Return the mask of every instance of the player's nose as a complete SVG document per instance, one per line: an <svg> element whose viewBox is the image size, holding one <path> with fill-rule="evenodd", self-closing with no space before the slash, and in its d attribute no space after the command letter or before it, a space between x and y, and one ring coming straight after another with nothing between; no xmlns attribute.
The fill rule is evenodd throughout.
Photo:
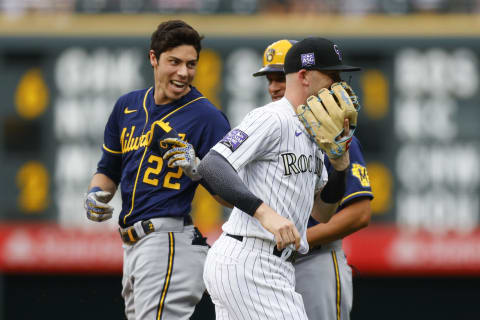
<svg viewBox="0 0 480 320"><path fill-rule="evenodd" d="M277 82L272 82L269 86L269 91L272 96L274 95L277 96L283 96L285 88L283 87L281 83Z"/></svg>
<svg viewBox="0 0 480 320"><path fill-rule="evenodd" d="M188 74L188 72L186 64L180 64L177 69L177 74L183 77L186 77Z"/></svg>
<svg viewBox="0 0 480 320"><path fill-rule="evenodd" d="M269 88L271 91L275 91L279 89L280 87L278 82L276 81L271 81L269 85Z"/></svg>

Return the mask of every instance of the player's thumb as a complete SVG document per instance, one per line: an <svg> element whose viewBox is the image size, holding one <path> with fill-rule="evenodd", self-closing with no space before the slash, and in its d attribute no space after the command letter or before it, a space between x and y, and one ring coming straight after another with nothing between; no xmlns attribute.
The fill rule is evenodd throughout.
<svg viewBox="0 0 480 320"><path fill-rule="evenodd" d="M95 198L99 201L105 203L107 203L111 198L112 194L110 192L106 191L99 191L95 192Z"/></svg>
<svg viewBox="0 0 480 320"><path fill-rule="evenodd" d="M275 231L274 233L273 231L275 241L277 246L278 250L282 250L284 247L284 243L281 233L277 231Z"/></svg>
<svg viewBox="0 0 480 320"><path fill-rule="evenodd" d="M300 247L301 237L296 227L295 226L293 232L294 230L295 242L295 247L297 251L298 251Z"/></svg>

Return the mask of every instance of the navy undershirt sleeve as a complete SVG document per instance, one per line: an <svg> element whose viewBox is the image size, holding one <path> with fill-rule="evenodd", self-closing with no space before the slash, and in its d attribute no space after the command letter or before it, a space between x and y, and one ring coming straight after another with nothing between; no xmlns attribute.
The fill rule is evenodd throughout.
<svg viewBox="0 0 480 320"><path fill-rule="evenodd" d="M321 199L326 203L335 203L341 200L346 190L346 180L347 172L349 168L339 171L333 170L329 175L328 182L322 190L320 194Z"/></svg>

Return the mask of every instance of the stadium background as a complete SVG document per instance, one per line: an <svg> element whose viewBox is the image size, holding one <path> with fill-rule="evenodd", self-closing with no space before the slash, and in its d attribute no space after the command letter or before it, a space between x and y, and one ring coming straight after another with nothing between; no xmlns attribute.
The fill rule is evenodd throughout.
<svg viewBox="0 0 480 320"><path fill-rule="evenodd" d="M2 165L0 172L0 319L85 319L123 319L123 301L120 295L122 251L114 219L103 225L87 221L83 209L83 194L99 158L104 124L117 97L127 91L150 86L153 78L146 54L151 33L162 20L180 18L197 28L206 37L194 85L224 111L234 126L251 109L268 101L265 80L250 76L260 67L263 49L270 43L281 38L298 39L313 35L331 38L340 45L349 64L362 66L364 70L351 80L362 101L358 134L363 146L370 180L375 196L372 221L369 227L347 238L344 243L349 262L355 267L353 319L474 319L480 317L476 302L480 285L479 170L480 144L477 120L479 109L480 1L428 0L297 1L281 0L133 0L129 1L99 0L16 1L0 0L0 157ZM228 212L217 205L204 190L199 190L194 203L194 218L200 229L214 242ZM201 303L194 319L211 319L211 310L207 303ZM120 208L117 196L114 208Z"/></svg>

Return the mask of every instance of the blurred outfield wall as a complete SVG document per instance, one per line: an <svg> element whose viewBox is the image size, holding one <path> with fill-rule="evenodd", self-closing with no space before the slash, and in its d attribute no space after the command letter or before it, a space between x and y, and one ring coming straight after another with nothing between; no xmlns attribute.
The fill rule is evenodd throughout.
<svg viewBox="0 0 480 320"><path fill-rule="evenodd" d="M158 24L166 19L181 18L196 27L205 38L195 83L199 90L227 114L233 127L250 110L267 102L266 81L251 76L261 65L263 49L272 42L282 38L299 40L308 36L326 36L338 43L346 63L363 67L362 73L352 73L351 84L359 95L363 108L360 113L358 136L362 142L369 176L361 166L354 167L356 175L363 183L371 183L376 199L372 202L374 216L370 227L348 238L344 245L351 262L368 274L480 274L479 186L480 135L476 119L480 116L479 93L480 18L476 16L435 15L394 17L286 16L38 15L27 15L19 18L0 16L0 70L2 105L0 109L0 157L2 162L0 194L3 232L0 236L0 268L7 271L58 270L83 272L95 268L100 272L119 272L121 264L120 242L115 233L115 218L107 223L110 234L99 232L107 227L86 221L82 202L83 194L100 156L104 125L116 99L123 93L152 85L152 71L147 59L150 35ZM227 213L201 189L194 203L194 216L197 224L213 242ZM108 245L116 259L94 245L97 236L110 239ZM62 265L54 262L66 256L69 262ZM72 236L73 232L86 233L88 237ZM118 211L120 207L118 196L113 204Z"/></svg>

